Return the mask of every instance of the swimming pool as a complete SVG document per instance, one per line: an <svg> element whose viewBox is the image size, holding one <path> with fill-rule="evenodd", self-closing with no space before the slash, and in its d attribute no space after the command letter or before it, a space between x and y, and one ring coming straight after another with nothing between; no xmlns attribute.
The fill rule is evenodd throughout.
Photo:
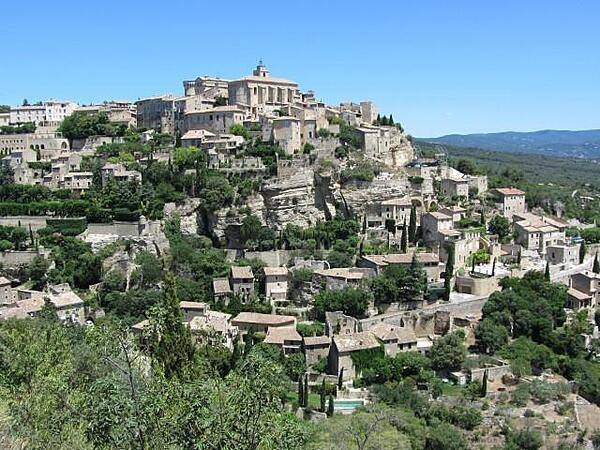
<svg viewBox="0 0 600 450"><path fill-rule="evenodd" d="M356 408L364 406L364 399L335 399L334 402L334 410L343 411L351 411L356 409Z"/></svg>

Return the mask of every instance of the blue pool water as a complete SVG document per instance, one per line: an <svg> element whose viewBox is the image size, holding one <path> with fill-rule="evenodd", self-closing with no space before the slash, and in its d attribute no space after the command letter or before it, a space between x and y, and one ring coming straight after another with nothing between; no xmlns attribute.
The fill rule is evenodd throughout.
<svg viewBox="0 0 600 450"><path fill-rule="evenodd" d="M344 411L353 410L364 405L364 401L360 399L340 399L338 400L334 400L334 410L342 410Z"/></svg>

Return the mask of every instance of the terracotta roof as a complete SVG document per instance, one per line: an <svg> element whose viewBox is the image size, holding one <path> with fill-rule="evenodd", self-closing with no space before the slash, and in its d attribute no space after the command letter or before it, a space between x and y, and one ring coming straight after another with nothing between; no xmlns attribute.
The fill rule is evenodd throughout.
<svg viewBox="0 0 600 450"><path fill-rule="evenodd" d="M359 333L341 335L337 335L333 336L333 340L339 352L349 352L378 347L381 346L375 335L369 332L361 332Z"/></svg>
<svg viewBox="0 0 600 450"><path fill-rule="evenodd" d="M213 290L214 294L228 294L232 292L229 284L229 280L226 278L216 278L214 279L213 280Z"/></svg>
<svg viewBox="0 0 600 450"><path fill-rule="evenodd" d="M231 266L231 272L232 278L237 279L247 279L254 278L251 267L249 266Z"/></svg>
<svg viewBox="0 0 600 450"><path fill-rule="evenodd" d="M592 296L572 288L569 288L567 292L568 295L579 300L583 300L590 299L591 297Z"/></svg>
<svg viewBox="0 0 600 450"><path fill-rule="evenodd" d="M521 190L514 188L496 188L496 191L505 196L525 195L525 192Z"/></svg>
<svg viewBox="0 0 600 450"><path fill-rule="evenodd" d="M364 277L364 273L360 271L351 270L354 268L335 268L331 269L316 270L314 273L325 277L339 278L348 279L360 280Z"/></svg>
<svg viewBox="0 0 600 450"><path fill-rule="evenodd" d="M431 216L438 220L452 220L452 217L447 215L440 212L431 212L427 214L425 214Z"/></svg>
<svg viewBox="0 0 600 450"><path fill-rule="evenodd" d="M269 327L265 338L263 342L269 344L274 344L283 345L287 341L291 341L301 343L302 339L301 335L296 330L295 326L287 326L283 327Z"/></svg>
<svg viewBox="0 0 600 450"><path fill-rule="evenodd" d="M212 329L220 333L227 333L231 327L230 324L231 315L229 314L216 311L207 311L205 315L194 317L190 322L190 329L195 330Z"/></svg>
<svg viewBox="0 0 600 450"><path fill-rule="evenodd" d="M330 337L328 336L322 335L324 336L318 336L304 337L304 345L306 346L325 345L329 345L331 341Z"/></svg>
<svg viewBox="0 0 600 450"><path fill-rule="evenodd" d="M398 343L406 343L417 342L417 338L413 329L409 327L402 327L385 323L379 323L369 330L372 333L381 340L386 341L397 339Z"/></svg>
<svg viewBox="0 0 600 450"><path fill-rule="evenodd" d="M287 276L288 274L288 269L285 267L264 267L263 270L265 275L268 276Z"/></svg>
<svg viewBox="0 0 600 450"><path fill-rule="evenodd" d="M248 312L240 312L232 321L233 324L237 324L241 323L274 326L282 326L295 324L296 318L292 316L279 315Z"/></svg>
<svg viewBox="0 0 600 450"><path fill-rule="evenodd" d="M400 197L388 199L381 202L381 205L386 206L390 205L401 206L412 206L412 202L410 197L404 196L406 197Z"/></svg>
<svg viewBox="0 0 600 450"><path fill-rule="evenodd" d="M182 309L203 310L207 310L209 305L205 304L207 303L201 302L181 301L180 304L180 308Z"/></svg>
<svg viewBox="0 0 600 450"><path fill-rule="evenodd" d="M67 291L69 292L65 292L55 295L50 296L50 300L54 305L58 309L71 306L76 306L84 304L83 300L75 293L71 291Z"/></svg>

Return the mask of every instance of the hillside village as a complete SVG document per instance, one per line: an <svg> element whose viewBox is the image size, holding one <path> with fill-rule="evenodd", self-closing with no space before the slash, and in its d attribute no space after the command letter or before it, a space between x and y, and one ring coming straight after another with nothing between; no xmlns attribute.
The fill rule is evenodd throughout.
<svg viewBox="0 0 600 450"><path fill-rule="evenodd" d="M421 412L427 448L450 448L435 440L447 423L464 448L492 447L535 438L544 430L544 448L600 443L600 331L600 264L595 243L582 237L593 225L528 205L527 193L511 185L489 186L487 175L450 160L442 146L436 154L424 154L396 118L370 101L324 104L314 91L303 91L296 82L272 76L261 61L250 74L235 80L206 76L184 81L181 95L162 95L131 102L122 100L90 105L55 100L0 108L0 263L0 317L10 323L56 316L59 322L90 330L115 319L143 354L151 360L168 314L157 315L157 306L169 301L176 306L176 320L224 379L239 360L254 352L276 352L289 400L280 407L302 423L339 425L339 421L370 420L390 407L412 399L411 410ZM466 422L442 408L477 412ZM326 448L322 430L305 448Z"/></svg>

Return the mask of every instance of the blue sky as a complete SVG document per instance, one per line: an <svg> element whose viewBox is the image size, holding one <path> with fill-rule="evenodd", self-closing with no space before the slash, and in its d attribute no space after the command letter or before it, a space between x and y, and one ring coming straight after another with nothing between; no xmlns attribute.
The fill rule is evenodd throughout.
<svg viewBox="0 0 600 450"><path fill-rule="evenodd" d="M2 7L0 74L0 104L20 104L25 97L31 102L51 98L70 99L83 103L123 98L132 100L165 92L182 93L181 80L207 74L231 79L247 74L261 57L274 75L296 80L304 90L312 89L326 102L372 99L383 113L391 113L414 136L435 136L448 133L600 128L600 4L597 0L443 1L426 0L365 2L349 1L217 1L195 0L145 1L129 0L93 2L59 1L7 2Z"/></svg>

